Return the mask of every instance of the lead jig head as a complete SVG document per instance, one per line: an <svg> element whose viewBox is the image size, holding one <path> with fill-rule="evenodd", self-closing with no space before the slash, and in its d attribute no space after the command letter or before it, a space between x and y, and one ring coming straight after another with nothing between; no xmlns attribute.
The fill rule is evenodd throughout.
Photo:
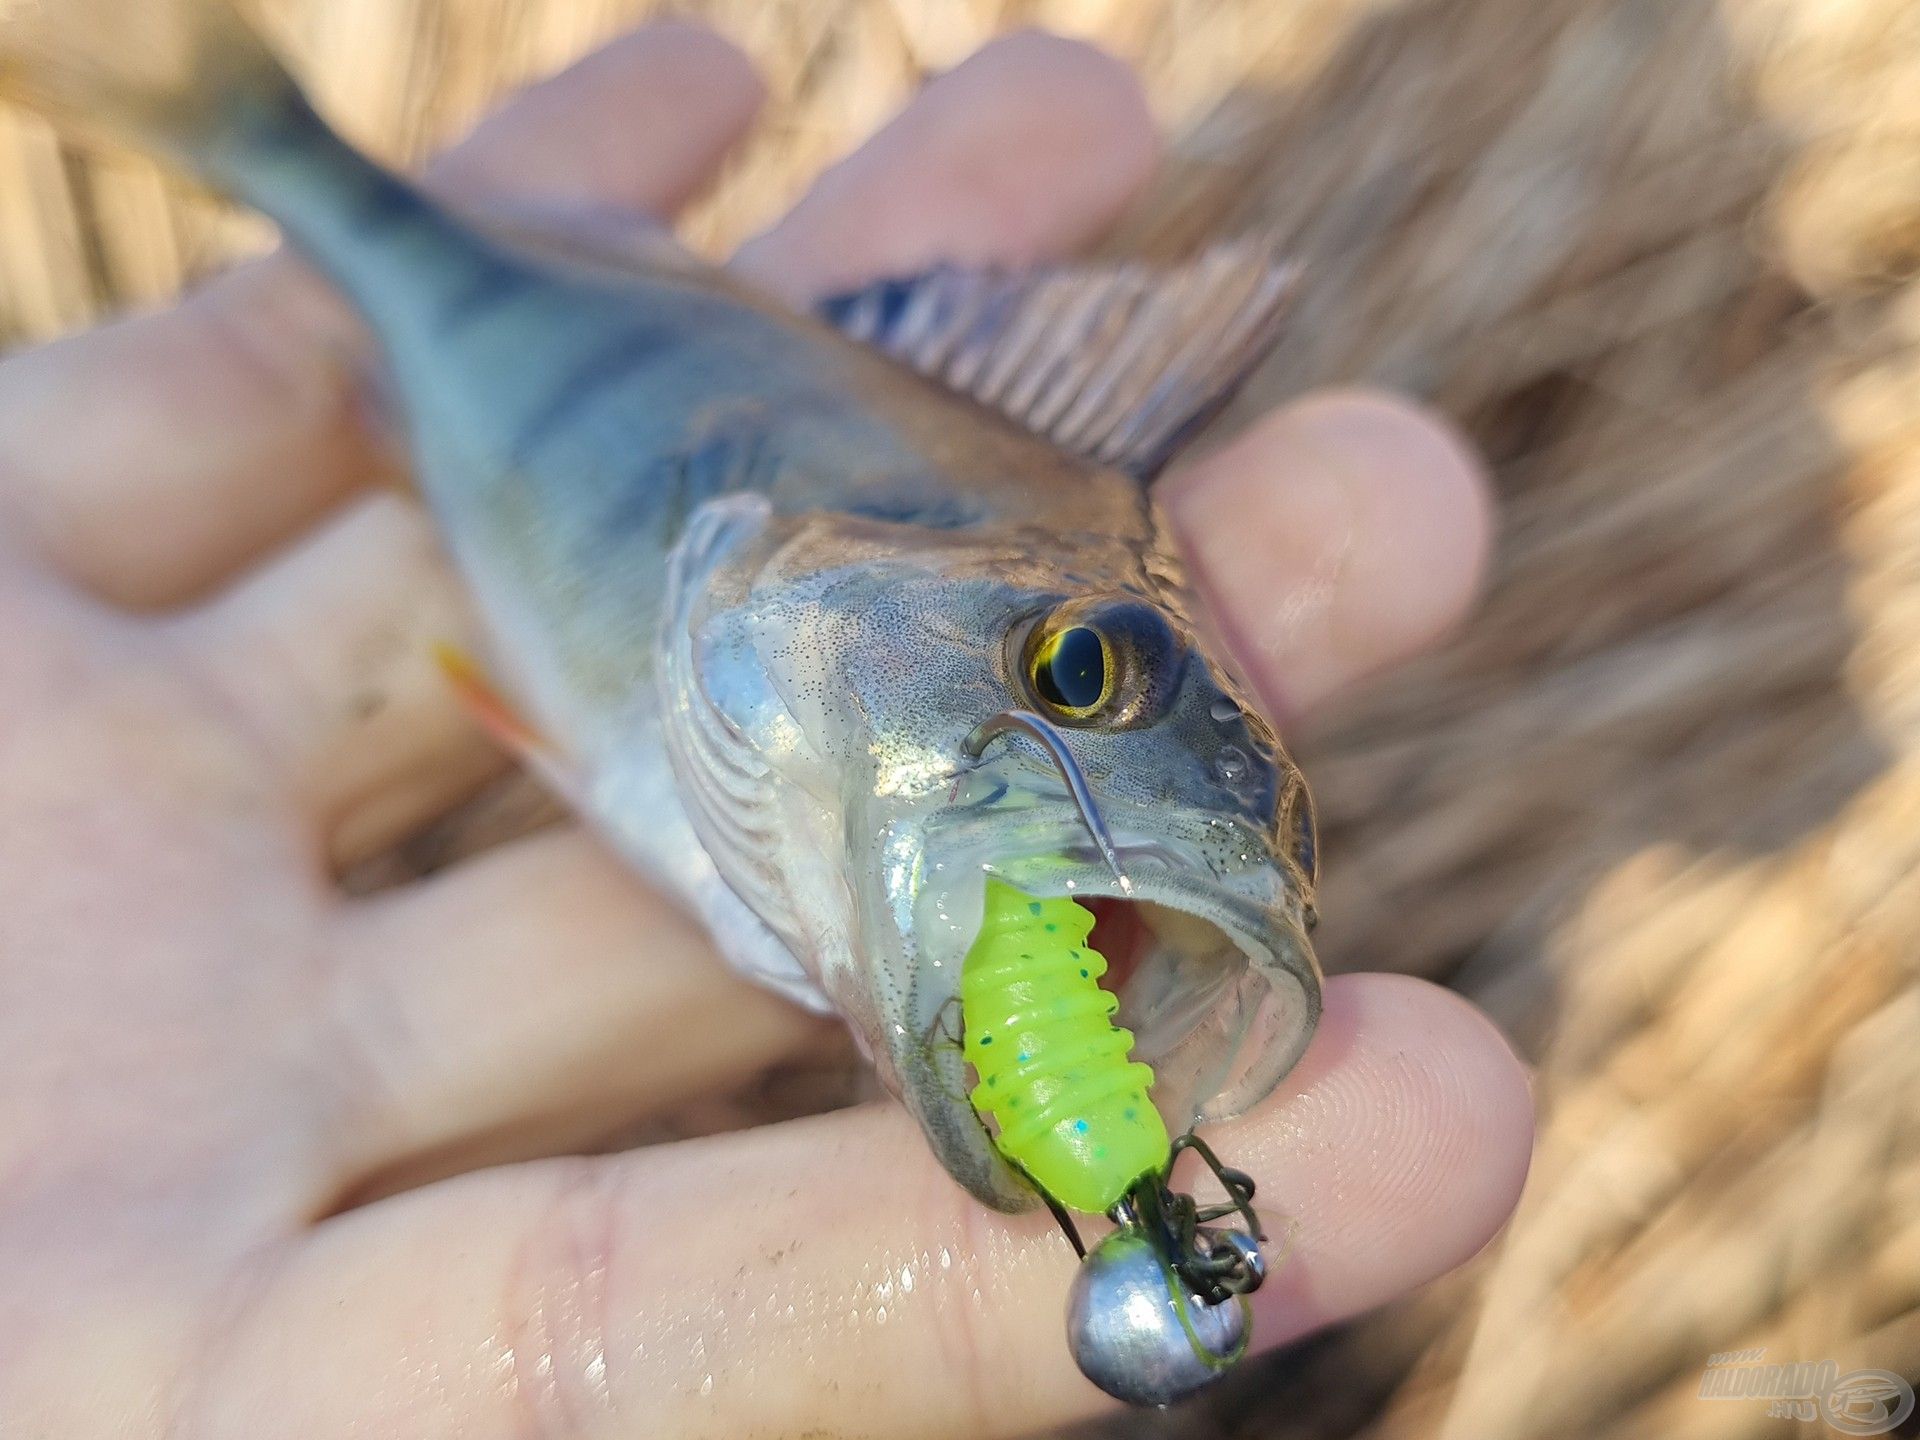
<svg viewBox="0 0 1920 1440"><path fill-rule="evenodd" d="M1138 1405L1168 1406L1217 1379L1245 1353L1250 1339L1250 1313L1246 1298L1267 1276L1260 1226L1251 1205L1254 1187L1250 1176L1221 1165L1206 1144L1190 1134L1175 1142L1165 1170L1142 1177L1111 1213L1117 1228L1084 1256L1068 1299L1068 1340L1077 1364L1090 1381L1115 1398ZM1180 1150L1195 1149L1227 1190L1227 1204L1203 1207L1167 1183ZM1226 1229L1210 1223L1237 1214L1248 1229Z"/></svg>
<svg viewBox="0 0 1920 1440"><path fill-rule="evenodd" d="M1172 1404L1215 1380L1246 1351L1251 1320L1244 1297L1235 1296L1214 1305L1188 1290L1148 1238L1138 1230L1123 1226L1105 1237L1083 1261L1069 1295L1068 1342L1081 1372L1105 1393L1131 1404L1161 1407Z"/></svg>

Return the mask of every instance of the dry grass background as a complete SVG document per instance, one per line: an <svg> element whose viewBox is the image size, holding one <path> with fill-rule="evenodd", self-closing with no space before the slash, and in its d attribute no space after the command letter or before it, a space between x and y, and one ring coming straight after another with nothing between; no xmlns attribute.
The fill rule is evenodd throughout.
<svg viewBox="0 0 1920 1440"><path fill-rule="evenodd" d="M1462 642L1298 737L1328 822L1325 952L1332 967L1392 967L1447 979L1493 1011L1537 1063L1545 1127L1529 1192L1510 1232L1466 1272L1374 1318L1263 1366L1182 1415L1115 1420L1112 1433L1413 1437L1738 1436L1793 1433L1758 1404L1696 1397L1707 1353L1739 1347L1920 1375L1920 198L1920 4L1907 0L713 0L695 6L760 56L775 89L770 125L696 219L696 236L718 245L763 221L914 86L1003 26L1030 20L1097 37L1139 63L1176 142L1157 192L1115 244L1171 253L1214 231L1278 224L1310 266L1309 298L1249 405L1325 381L1370 377L1432 397L1493 456L1508 518L1490 602ZM157 297L261 235L130 162L80 158L33 124L0 115L0 331L21 338L74 325L124 301ZM501 87L562 62L648 7L628 0L285 0L289 29L331 112L376 150L406 157L457 130ZM775 1085L704 1120L785 1102Z"/></svg>

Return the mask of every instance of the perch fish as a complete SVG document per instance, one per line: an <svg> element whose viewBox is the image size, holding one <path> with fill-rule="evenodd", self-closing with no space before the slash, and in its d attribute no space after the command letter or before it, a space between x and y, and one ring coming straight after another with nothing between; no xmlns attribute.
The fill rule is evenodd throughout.
<svg viewBox="0 0 1920 1440"><path fill-rule="evenodd" d="M227 0L0 0L0 91L155 150L271 218L368 321L408 430L418 483L485 622L501 701L456 666L527 757L634 867L698 914L731 965L804 1005L840 1014L953 1177L986 1204L1008 1211L1059 1200L999 1143L1005 1116L973 1103L960 989L993 882L1020 896L1092 905L1131 1059L1111 1054L1111 1074L1151 1073L1151 1102L1177 1142L1148 1144L1152 1165L1108 1207L1120 1229L1083 1266L1074 1335L1087 1373L1128 1399L1170 1400L1191 1382L1152 1378L1156 1346L1186 1347L1210 1374L1245 1345L1225 1302L1259 1278L1246 1178L1220 1167L1230 1204L1202 1209L1170 1190L1170 1166L1196 1125L1237 1115L1267 1095L1303 1053L1320 1011L1320 979L1308 939L1317 861L1306 785L1222 656L1203 642L1147 483L1271 346L1292 279L1263 239L1228 242L1176 268L1113 264L1006 273L945 268L879 283L800 315L670 244L613 262L461 216L343 143ZM1153 1334L1126 1330L1127 1297L1152 1292L1173 1319ZM1245 1216L1247 1233L1210 1228L1228 1210Z"/></svg>

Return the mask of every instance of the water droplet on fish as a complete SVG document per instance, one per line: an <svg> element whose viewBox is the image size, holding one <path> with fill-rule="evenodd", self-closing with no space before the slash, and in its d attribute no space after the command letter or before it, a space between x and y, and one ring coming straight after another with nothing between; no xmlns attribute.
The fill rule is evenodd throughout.
<svg viewBox="0 0 1920 1440"><path fill-rule="evenodd" d="M711 1394L713 1389L713 1377L710 1373L703 1377L699 1390L699 1393L704 1396Z"/></svg>
<svg viewBox="0 0 1920 1440"><path fill-rule="evenodd" d="M1227 723L1241 717L1242 711L1236 702L1229 698L1221 697L1212 702L1209 708L1209 715L1216 722Z"/></svg>
<svg viewBox="0 0 1920 1440"><path fill-rule="evenodd" d="M1249 768L1248 756L1236 747L1227 747L1216 756L1213 767L1216 777L1223 782L1231 784L1245 778Z"/></svg>

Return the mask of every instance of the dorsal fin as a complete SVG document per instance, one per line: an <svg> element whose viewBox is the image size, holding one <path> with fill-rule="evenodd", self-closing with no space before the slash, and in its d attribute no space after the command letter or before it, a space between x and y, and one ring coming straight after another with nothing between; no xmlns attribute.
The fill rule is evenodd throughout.
<svg viewBox="0 0 1920 1440"><path fill-rule="evenodd" d="M941 267L916 276L888 280L826 300L820 312L842 330L1082 456L1151 480L1182 442L1223 407L1276 341L1297 268L1279 257L1272 237L1253 235L1217 244L1188 261L1169 266L1130 261L1051 267L1022 272Z"/></svg>

